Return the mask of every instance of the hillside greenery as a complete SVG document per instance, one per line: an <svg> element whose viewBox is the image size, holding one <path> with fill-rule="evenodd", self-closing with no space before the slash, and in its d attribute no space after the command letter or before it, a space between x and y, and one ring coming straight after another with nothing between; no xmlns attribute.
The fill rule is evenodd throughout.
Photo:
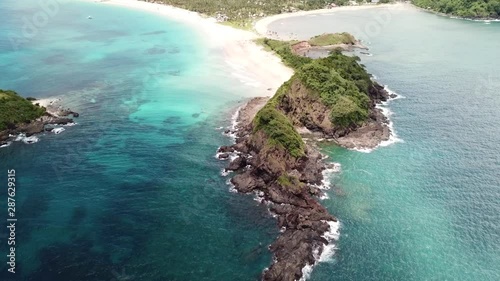
<svg viewBox="0 0 500 281"><path fill-rule="evenodd" d="M323 103L330 107L332 111L331 120L333 124L342 127L347 127L360 124L365 121L369 114L370 101L368 96L370 87L372 83L370 76L359 62L359 57L353 56L347 56L338 51L333 51L328 57L315 60L293 54L290 47L292 43L269 39L263 39L261 43L277 53L287 65L293 68L297 74L293 77L299 78L303 84L321 99ZM280 96L279 91L275 96L277 100Z"/></svg>
<svg viewBox="0 0 500 281"><path fill-rule="evenodd" d="M413 4L422 8L429 9L437 12L444 13L466 18L500 18L500 0L413 0Z"/></svg>
<svg viewBox="0 0 500 281"><path fill-rule="evenodd" d="M283 41L270 39L266 38L261 39L257 39L255 42L261 45L267 50L272 51L279 55L282 59L285 64L295 70L299 69L302 66L313 61L311 58L300 56L293 54L290 46L299 41Z"/></svg>
<svg viewBox="0 0 500 281"><path fill-rule="evenodd" d="M354 36L346 32L342 32L344 33L328 33L312 37L308 42L313 46L325 46L341 44L347 44L351 45L356 44L356 40Z"/></svg>
<svg viewBox="0 0 500 281"><path fill-rule="evenodd" d="M281 147L288 151L293 157L299 157L305 155L305 145L301 137L295 129L289 119L281 112L277 108L278 97L283 95L290 91L290 81L288 81L279 88L276 94L256 115L253 121L254 132L263 131L269 139L269 144L275 146Z"/></svg>
<svg viewBox="0 0 500 281"><path fill-rule="evenodd" d="M273 50L282 58L283 62L295 70L294 76L280 87L276 93L257 114L254 120L254 131L264 131L268 137L271 145L278 145L288 150L292 156L297 157L304 155L304 143L288 118L278 109L282 98L290 92L292 81L299 80L309 91L310 95L315 95L327 106L331 109L330 121L339 128L345 128L360 125L368 118L370 107L369 90L373 83L365 69L359 62L359 58L344 55L339 51L333 51L328 57L315 60L293 54L290 47L294 43L262 38L259 43L263 45L269 50Z"/></svg>
<svg viewBox="0 0 500 281"><path fill-rule="evenodd" d="M16 92L3 90L0 89L0 130L6 130L4 129L14 128L17 124L30 122L30 121L42 116L46 112L45 108L34 105L28 100L18 95Z"/></svg>

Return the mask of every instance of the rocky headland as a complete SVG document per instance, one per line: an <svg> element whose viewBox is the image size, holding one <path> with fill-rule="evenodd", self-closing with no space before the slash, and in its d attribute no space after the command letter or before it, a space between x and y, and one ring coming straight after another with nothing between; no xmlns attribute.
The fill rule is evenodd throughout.
<svg viewBox="0 0 500 281"><path fill-rule="evenodd" d="M308 40L300 41L296 43L292 43L291 48L293 54L312 58L316 58L323 57L327 56L329 52L340 49L340 50L348 52L353 51L356 49L364 50L368 50L368 47L364 46L361 41L358 40L348 33L326 33L321 35L316 36Z"/></svg>
<svg viewBox="0 0 500 281"><path fill-rule="evenodd" d="M8 145L10 141L20 134L24 134L27 138L43 132L49 132L53 130L55 125L65 125L75 123L71 117L79 117L79 114L61 106L59 100L39 100L32 98L25 99L19 96L14 91L0 91L0 106L5 107L5 113L2 117L1 123L2 127L0 131L0 146ZM24 116L16 119L12 116Z"/></svg>
<svg viewBox="0 0 500 281"><path fill-rule="evenodd" d="M333 165L324 162L324 158L315 145L317 139L328 139L348 148L374 148L382 141L389 139L390 132L387 119L376 105L389 99L390 95L384 88L372 80L356 58L349 57L337 52L326 58L311 60L296 56L284 47L271 42L276 51L288 65L293 66L296 73L290 80L284 83L272 98L255 98L249 101L245 107L241 108L233 133L236 137L235 145L219 147L218 154L219 159L229 161L226 171L235 173L230 181L237 191L244 193L254 193L267 203L270 211L276 216L281 235L268 247L273 254L273 264L263 272L262 281L289 281L298 280L304 277L304 268L313 266L331 240L332 225L338 220L318 202L322 194L323 172Z"/></svg>

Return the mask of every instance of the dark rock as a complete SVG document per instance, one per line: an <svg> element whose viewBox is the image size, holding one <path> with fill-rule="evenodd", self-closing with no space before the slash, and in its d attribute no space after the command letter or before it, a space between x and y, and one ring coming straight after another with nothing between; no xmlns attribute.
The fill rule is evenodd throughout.
<svg viewBox="0 0 500 281"><path fill-rule="evenodd" d="M222 153L234 152L235 151L233 147L231 146L221 146L218 150L217 152Z"/></svg>
<svg viewBox="0 0 500 281"><path fill-rule="evenodd" d="M235 171L246 166L246 160L245 158L240 156L240 157L235 158L233 161L232 160L226 169L231 171Z"/></svg>
<svg viewBox="0 0 500 281"><path fill-rule="evenodd" d="M322 173L326 168L322 156L314 146L306 145L304 156L294 157L283 147L278 145L270 145L270 140L262 130L254 132L252 118L256 115L251 114L257 105L263 106L261 102L253 101L240 110L240 114L247 112L246 122L240 122L237 128L236 143L232 148L222 147L218 151L225 153L237 151L240 155L228 165L227 170L235 171L235 175L231 180L237 190L242 193L259 192L267 202L271 212L276 213L278 226L285 229L272 244L269 248L274 255L273 264L264 273L262 278L266 281L289 281L301 279L303 266L315 264L313 252L321 253L325 245L329 243L323 236L330 228L328 221L337 221L318 201L317 196L322 195L322 191L315 186L322 183L323 177ZM369 111L369 119L362 124L356 124L346 127L340 127L330 122L331 108L310 92L299 79L291 79L289 92L281 96L275 107L278 111L286 116L295 128L302 128L301 132L312 136L333 139L342 146L350 148L358 147L373 148L390 136L387 119L375 105L388 99L389 95L385 88L374 81L368 87L368 95L371 101ZM232 131L226 130L226 135Z"/></svg>
<svg viewBox="0 0 500 281"><path fill-rule="evenodd" d="M261 133L254 133L250 125L238 133L236 144L231 147L224 146L219 148L218 152L223 153L238 151L240 155L229 164L226 170L237 171L231 182L239 192L248 193L258 190L269 204L270 211L277 215L278 226L286 229L269 248L273 254L275 262L263 274L262 279L268 281L287 280L299 280L302 276L302 267L314 264L313 251L318 250L320 254L324 246L329 243L322 236L330 229L326 221L336 221L318 201L315 196L321 194L321 190L311 185L321 183L323 177L321 172L325 169L322 159L322 155L312 147L307 147L305 157L294 158L283 149L279 147L269 148L267 137ZM282 183L277 179L286 174L289 179Z"/></svg>
<svg viewBox="0 0 500 281"><path fill-rule="evenodd" d="M218 155L218 159L223 160L225 160L229 158L229 154L227 153L222 153Z"/></svg>
<svg viewBox="0 0 500 281"><path fill-rule="evenodd" d="M69 118L54 118L46 122L46 124L63 125L70 124L68 123L73 123L73 120Z"/></svg>

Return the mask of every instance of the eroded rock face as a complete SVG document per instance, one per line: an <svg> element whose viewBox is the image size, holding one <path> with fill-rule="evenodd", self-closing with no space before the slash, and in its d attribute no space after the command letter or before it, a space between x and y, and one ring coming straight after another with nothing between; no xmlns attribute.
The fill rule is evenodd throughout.
<svg viewBox="0 0 500 281"><path fill-rule="evenodd" d="M278 226L284 230L269 248L274 255L274 262L263 274L262 279L267 281L282 280L291 281L301 279L303 266L315 264L314 251L321 253L324 245L329 243L323 236L329 229L328 221L337 221L317 200L316 195L322 193L315 185L320 183L323 177L321 172L325 169L321 155L312 147L306 147L306 155L298 158L293 157L283 148L276 146L269 146L267 136L262 132L253 133L251 123L241 127L235 145L230 148L226 147L221 147L218 152L239 151L240 155L229 163L228 170L235 170L236 174L231 180L238 192L247 193L258 191L269 204L270 210L277 215Z"/></svg>
<svg viewBox="0 0 500 281"><path fill-rule="evenodd" d="M340 128L335 126L330 120L331 109L324 105L318 98L310 94L308 90L301 84L299 80L292 81L290 91L281 100L278 106L280 110L291 120L295 127L305 128L320 138L326 138L335 140L339 145L348 148L373 149L382 142L389 139L391 134L387 118L383 115L381 110L375 106L391 98L383 86L375 83L370 87L369 91L371 103L370 116L361 126L355 126L347 128Z"/></svg>
<svg viewBox="0 0 500 281"><path fill-rule="evenodd" d="M276 240L268 247L274 256L273 263L263 274L262 279L266 281L291 281L298 280L303 276L302 269L307 265L315 265L315 255L321 255L324 246L331 242L324 238L326 232L330 230L329 222L338 221L318 201L318 196L322 195L322 191L317 187L321 184L325 167L322 156L314 146L306 144L305 155L296 158L284 148L278 145L273 145L263 131L254 132L252 122L256 112L264 106L266 100L259 98L250 101L240 112L239 124L236 129L236 143L232 146L226 146L219 149L219 155L238 155L228 165L227 169L236 172L231 181L237 191L244 193L258 192L269 205L269 209L276 215L278 225L282 231ZM337 128L330 120L330 108L324 105L316 96L311 94L299 81L291 81L290 89L276 104L276 108L290 120L294 127L304 129L297 132L306 131L315 137L334 139L338 144L350 148L374 148L383 140L389 139L390 133L386 118L375 105L390 98L383 87L374 82L369 91L371 106L370 117L363 125L350 128Z"/></svg>

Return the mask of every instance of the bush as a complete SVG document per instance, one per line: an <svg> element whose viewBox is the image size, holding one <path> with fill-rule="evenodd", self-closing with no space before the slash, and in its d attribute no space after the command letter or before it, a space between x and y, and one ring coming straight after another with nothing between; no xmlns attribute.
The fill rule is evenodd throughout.
<svg viewBox="0 0 500 281"><path fill-rule="evenodd" d="M465 1L451 0L414 0L413 3L417 6L427 9L430 8L431 10L443 13L455 15L462 17L473 18L500 18L500 0L469 0Z"/></svg>
<svg viewBox="0 0 500 281"><path fill-rule="evenodd" d="M356 40L354 36L346 32L341 33L325 34L324 34L313 37L308 41L312 46L324 46L340 44L347 44L351 45L356 44Z"/></svg>
<svg viewBox="0 0 500 281"><path fill-rule="evenodd" d="M257 113L253 121L254 132L263 131L269 139L269 145L278 146L282 147L290 153L295 158L305 155L304 147L305 147L301 137L295 129L289 119L282 113L275 108L274 103L270 102Z"/></svg>
<svg viewBox="0 0 500 281"><path fill-rule="evenodd" d="M5 91L0 89L0 130L4 130L10 128L14 128L16 124L27 123L31 121L44 115L46 111L45 108L34 105L26 99L21 97L13 91Z"/></svg>

